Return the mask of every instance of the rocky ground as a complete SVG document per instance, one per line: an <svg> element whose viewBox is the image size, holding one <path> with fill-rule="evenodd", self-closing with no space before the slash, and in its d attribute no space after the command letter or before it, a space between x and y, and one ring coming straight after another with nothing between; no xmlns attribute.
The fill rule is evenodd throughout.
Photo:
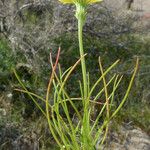
<svg viewBox="0 0 150 150"><path fill-rule="evenodd" d="M138 15L140 18L140 24L141 22L144 26L149 24L150 22L150 1L148 0L134 0L134 1L131 5L130 9L126 8L128 7L128 5L127 1L131 1L129 0L104 0L104 3L105 5L117 10L120 9L120 15L123 10L123 13L128 13L132 14L131 13L135 15ZM139 21L138 22L139 24Z"/></svg>
<svg viewBox="0 0 150 150"><path fill-rule="evenodd" d="M123 125L125 126L120 126L119 130L116 132L112 132L110 138L110 143L108 144L109 146L104 150L150 150L150 136L139 128L137 127L132 126L128 125Z"/></svg>

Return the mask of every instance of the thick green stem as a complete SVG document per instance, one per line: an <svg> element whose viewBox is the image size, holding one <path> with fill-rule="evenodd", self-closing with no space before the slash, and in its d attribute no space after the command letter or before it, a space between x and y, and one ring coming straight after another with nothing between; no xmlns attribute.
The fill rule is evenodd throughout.
<svg viewBox="0 0 150 150"><path fill-rule="evenodd" d="M86 99L88 94L87 91L87 80L86 69L85 58L86 57L82 57L84 54L83 45L82 33L84 22L83 17L82 19L82 15L80 16L79 14L78 19L78 34L79 44L80 56L81 58L82 56L81 61L82 71L83 79L84 93L84 99Z"/></svg>

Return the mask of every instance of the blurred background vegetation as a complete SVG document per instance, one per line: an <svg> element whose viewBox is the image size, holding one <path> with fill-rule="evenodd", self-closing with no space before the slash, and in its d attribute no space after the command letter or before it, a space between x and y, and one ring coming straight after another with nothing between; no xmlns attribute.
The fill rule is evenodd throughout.
<svg viewBox="0 0 150 150"><path fill-rule="evenodd" d="M30 98L25 94L19 93L13 89L21 87L20 86L13 73L12 69L16 69L21 79L29 90L44 97L49 76L51 69L49 62L49 53L52 52L54 60L56 55L58 47L61 46L60 64L63 70L65 70L69 67L74 64L79 57L78 48L77 30L76 21L74 15L74 7L69 5L65 6L61 5L55 0L50 1L46 0L36 1L29 0L31 1L12 0L11 2L5 1L0 1L0 51L0 146L3 149L10 149L11 146L16 147L23 144L32 150L32 144L33 142L35 147L38 146L44 149L54 143L48 143L53 140L49 135L46 123L43 117ZM119 103L119 99L124 95L126 89L134 67L136 57L140 57L140 63L139 70L129 97L124 107L115 119L116 124L128 123L140 127L150 135L150 89L150 34L149 30L150 25L148 21L143 19L144 15L139 14L140 10L128 10L124 5L116 4L117 10L108 0L100 5L89 6L87 20L84 30L84 42L85 52L89 54L86 56L88 70L91 76L91 82L95 82L99 75L98 57L101 57L105 69L115 61L115 60L120 59L120 64L112 72L124 75L123 83L122 83L117 92L116 105ZM78 66L68 85L68 91L70 91L72 96L79 96L78 80L82 80L80 66ZM107 77L110 78L111 74Z"/></svg>

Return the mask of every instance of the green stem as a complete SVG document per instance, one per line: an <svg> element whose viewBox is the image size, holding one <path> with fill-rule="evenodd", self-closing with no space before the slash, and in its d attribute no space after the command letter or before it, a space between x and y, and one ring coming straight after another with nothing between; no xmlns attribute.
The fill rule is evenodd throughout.
<svg viewBox="0 0 150 150"><path fill-rule="evenodd" d="M85 57L83 57L84 53L83 46L83 42L82 33L83 29L84 21L82 18L82 16L79 16L78 19L78 37L79 43L80 57L82 57L81 60L82 71L83 79L84 93L84 99L86 99L88 94L87 93L87 81L86 70Z"/></svg>
<svg viewBox="0 0 150 150"><path fill-rule="evenodd" d="M83 108L84 110L82 124L83 129L82 127L83 130L82 135L83 141L82 141L83 146L83 150L89 149L89 146L91 150L91 146L89 142L90 141L90 137L88 135L90 130L89 121L90 120L89 117L88 108L89 106L88 91L87 75L86 68L85 57L82 56L84 56L83 41L83 27L85 22L86 14L86 6L83 6L79 4L79 6L77 3L76 17L78 20L78 32L79 48L81 60L82 73L83 79Z"/></svg>

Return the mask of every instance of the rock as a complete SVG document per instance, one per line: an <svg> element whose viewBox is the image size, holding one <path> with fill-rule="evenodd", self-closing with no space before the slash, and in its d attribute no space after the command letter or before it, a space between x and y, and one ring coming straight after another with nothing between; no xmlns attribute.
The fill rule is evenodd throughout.
<svg viewBox="0 0 150 150"><path fill-rule="evenodd" d="M103 149L105 150L150 150L150 136L140 129L141 128L135 127L124 127L122 126L117 132L113 132L110 134L109 141L107 144L108 146Z"/></svg>

